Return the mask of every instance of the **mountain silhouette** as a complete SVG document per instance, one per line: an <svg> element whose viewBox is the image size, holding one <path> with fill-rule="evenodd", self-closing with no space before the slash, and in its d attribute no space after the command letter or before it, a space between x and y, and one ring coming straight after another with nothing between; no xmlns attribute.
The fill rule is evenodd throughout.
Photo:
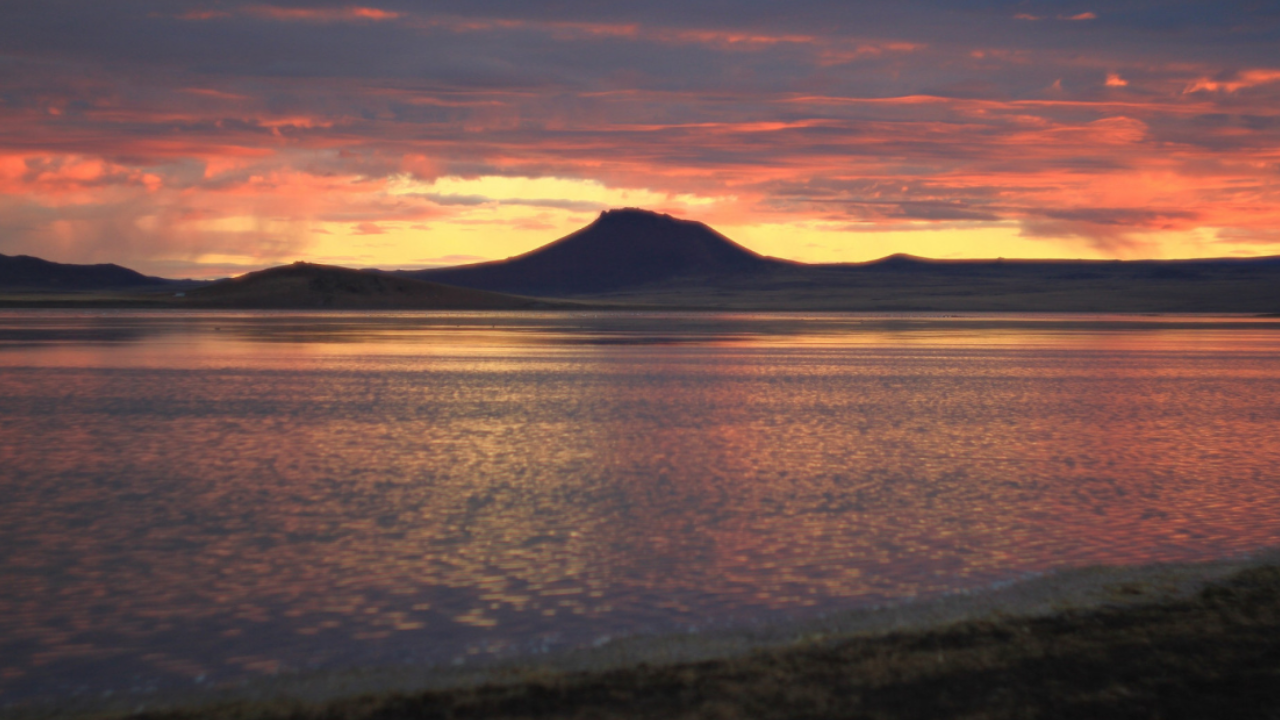
<svg viewBox="0 0 1280 720"><path fill-rule="evenodd" d="M636 209L606 211L587 227L531 252L502 261L420 271L363 271L303 263L275 268L216 283L162 280L113 265L64 265L29 257L0 255L0 307L122 307L404 309L529 309L613 307L725 310L951 312L958 311L1124 313L1255 313L1280 316L1280 257L1260 258L1164 260L932 259L899 254L866 263L807 264L764 257L733 242L703 224Z"/></svg>
<svg viewBox="0 0 1280 720"><path fill-rule="evenodd" d="M399 275L474 288L532 295L559 296L607 292L653 284L679 278L719 277L757 274L787 264L760 255L732 241L702 223L638 209L628 208L605 211L587 227L535 250L506 260L456 267L416 271L402 271Z"/></svg>
<svg viewBox="0 0 1280 720"><path fill-rule="evenodd" d="M0 254L0 288L7 290L69 292L100 290L141 289L162 287L173 282L159 278L150 277L115 264L103 264L87 265L58 263L26 255L10 256Z"/></svg>
<svg viewBox="0 0 1280 720"><path fill-rule="evenodd" d="M501 310L562 307L573 304L521 297L333 266L300 262L250 273L183 293L169 301L174 306L210 308L295 309L446 309L450 310L469 309Z"/></svg>

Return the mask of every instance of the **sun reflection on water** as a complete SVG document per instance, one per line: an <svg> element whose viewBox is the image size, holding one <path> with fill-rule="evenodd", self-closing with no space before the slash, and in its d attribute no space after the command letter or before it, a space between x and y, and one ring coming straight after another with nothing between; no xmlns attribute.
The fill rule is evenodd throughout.
<svg viewBox="0 0 1280 720"><path fill-rule="evenodd" d="M943 318L837 316L591 315L362 315L0 313L0 479L6 499L0 510L0 698L198 677L222 679L292 668L454 660L476 655L523 653L596 638L806 613L951 591L1061 566L1211 558L1254 549L1279 541L1280 327L1247 319Z"/></svg>

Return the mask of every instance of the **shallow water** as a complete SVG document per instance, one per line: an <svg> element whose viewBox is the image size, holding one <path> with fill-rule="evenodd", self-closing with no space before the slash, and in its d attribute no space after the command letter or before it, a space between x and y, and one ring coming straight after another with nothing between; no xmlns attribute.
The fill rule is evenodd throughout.
<svg viewBox="0 0 1280 720"><path fill-rule="evenodd" d="M284 670L409 663L460 662L601 641L609 637L781 619L967 589L1060 567L1225 557L1280 543L1280 323L1246 318L648 314L340 314L0 311L0 701L219 683Z"/></svg>

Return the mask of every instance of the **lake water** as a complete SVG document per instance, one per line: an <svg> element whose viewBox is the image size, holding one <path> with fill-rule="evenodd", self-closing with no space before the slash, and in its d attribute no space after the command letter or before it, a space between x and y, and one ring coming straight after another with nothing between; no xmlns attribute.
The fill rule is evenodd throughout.
<svg viewBox="0 0 1280 720"><path fill-rule="evenodd" d="M0 701L225 682L280 671L395 664L474 662L643 634L785 619L978 587L1060 567L1228 557L1280 543L1280 322L1244 318L657 314L343 314L0 311Z"/></svg>

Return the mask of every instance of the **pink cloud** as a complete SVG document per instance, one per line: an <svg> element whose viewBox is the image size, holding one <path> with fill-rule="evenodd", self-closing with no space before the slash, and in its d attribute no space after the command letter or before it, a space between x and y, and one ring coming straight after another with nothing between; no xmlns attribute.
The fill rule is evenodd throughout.
<svg viewBox="0 0 1280 720"><path fill-rule="evenodd" d="M1274 69L1253 69L1236 73L1228 79L1214 79L1203 77L1193 81L1182 91L1186 94L1202 91L1234 93L1242 89L1265 85L1280 81L1280 70Z"/></svg>
<svg viewBox="0 0 1280 720"><path fill-rule="evenodd" d="M1280 251L1280 229L1266 228L1227 228L1220 230L1216 233L1217 242L1221 243L1264 246L1271 246Z"/></svg>
<svg viewBox="0 0 1280 720"><path fill-rule="evenodd" d="M183 88L181 91L195 95L223 100L243 101L253 99L247 95L230 93L208 88Z"/></svg>
<svg viewBox="0 0 1280 720"><path fill-rule="evenodd" d="M200 21L230 17L230 13L214 10L191 10L177 16L178 19L193 21Z"/></svg>
<svg viewBox="0 0 1280 720"><path fill-rule="evenodd" d="M707 208L673 199L663 207L739 224L820 220L879 229L1020 222L1030 237L1094 238L1099 252L1142 253L1145 232L1226 227L1220 237L1247 238L1279 223L1280 192L1270 180L1280 109L1268 91L1244 92L1280 81L1280 69L1231 70L1214 65L1019 47L924 42L845 35L806 25L708 28L643 23L406 16L363 6L300 8L256 5L237 14L297 23L289 34L347 32L347 27L308 28L305 23L383 23L354 32L421 44L423 30L440 30L432 41L492 45L457 78L429 55L413 74L394 67L275 77L255 63L252 72L194 75L178 69L134 74L125 65L60 75L14 74L2 81L0 191L6 204L0 220L0 253L19 246L118 261L139 257L239 253L266 260L303 252L316 224L330 221L368 235L428 219L451 219L463 211L428 197L389 194L392 178L500 175L592 179L610 187L720 199ZM704 78L698 65L673 80L634 59L647 55L678 65L690 57L714 66ZM580 40L606 64L616 49L627 71L596 72L562 43ZM554 41L553 60L521 65L500 51ZM550 214L582 209L578 199L540 199ZM520 220L525 230L564 226L559 215ZM1081 30L1050 21L1027 31ZM228 17L221 11L196 11L190 21ZM1185 214L1143 215L1150 208L1180 208ZM1083 207L1109 208L1107 216L1079 214ZM1128 76L1143 92L1104 92L1130 86Z"/></svg>
<svg viewBox="0 0 1280 720"><path fill-rule="evenodd" d="M362 222L354 225L354 234L361 235L378 235L386 233L383 227L373 222Z"/></svg>
<svg viewBox="0 0 1280 720"><path fill-rule="evenodd" d="M362 6L349 6L341 8L290 8L268 5L257 5L245 8L243 12L248 15L260 18L281 21L337 22L344 21L382 21L398 19L401 13Z"/></svg>

